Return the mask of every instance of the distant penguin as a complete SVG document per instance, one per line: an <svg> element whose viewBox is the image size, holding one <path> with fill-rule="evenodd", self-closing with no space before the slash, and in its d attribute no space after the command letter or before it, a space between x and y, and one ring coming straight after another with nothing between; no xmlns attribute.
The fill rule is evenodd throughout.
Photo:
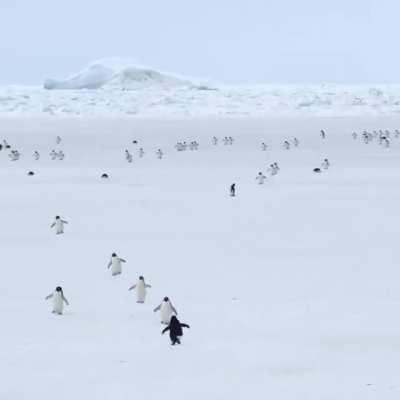
<svg viewBox="0 0 400 400"><path fill-rule="evenodd" d="M138 152L139 158L143 158L143 157L145 153L143 148L140 148Z"/></svg>
<svg viewBox="0 0 400 400"><path fill-rule="evenodd" d="M62 140L60 136L57 136L56 139L56 144L60 144Z"/></svg>
<svg viewBox="0 0 400 400"><path fill-rule="evenodd" d="M315 173L321 173L322 172L320 168L314 168L313 171Z"/></svg>
<svg viewBox="0 0 400 400"><path fill-rule="evenodd" d="M34 174L34 172L33 171L29 171L28 174L28 176L33 176Z"/></svg>
<svg viewBox="0 0 400 400"><path fill-rule="evenodd" d="M40 159L40 155L38 151L35 151L33 154L33 156L35 160L39 160Z"/></svg>
<svg viewBox="0 0 400 400"><path fill-rule="evenodd" d="M110 176L106 173L103 173L101 176L102 179L108 179L109 177Z"/></svg>
<svg viewBox="0 0 400 400"><path fill-rule="evenodd" d="M262 142L261 145L261 149L262 151L266 151L267 149L267 144L264 142Z"/></svg>
<svg viewBox="0 0 400 400"><path fill-rule="evenodd" d="M143 276L140 276L138 281L136 285L131 286L128 290L131 290L136 289L137 299L137 303L144 303L145 301L146 296L147 292L146 288L151 288L151 285L146 284Z"/></svg>
<svg viewBox="0 0 400 400"><path fill-rule="evenodd" d="M326 138L326 134L324 130L320 130L321 138L324 139Z"/></svg>
<svg viewBox="0 0 400 400"><path fill-rule="evenodd" d="M259 185L265 184L264 183L266 179L266 175L265 177L262 172L259 172L256 178L255 178Z"/></svg>
<svg viewBox="0 0 400 400"><path fill-rule="evenodd" d="M121 263L126 263L126 260L123 259L118 257L116 253L112 253L110 262L108 264L108 268L109 270L111 266L111 271L113 277L122 273L122 270Z"/></svg>
<svg viewBox="0 0 400 400"><path fill-rule="evenodd" d="M68 222L64 220L61 219L60 216L56 216L55 219L55 221L51 224L51 228L54 228L54 226L56 230L56 234L63 234L64 232L64 224L68 224Z"/></svg>
<svg viewBox="0 0 400 400"><path fill-rule="evenodd" d="M235 197L236 193L236 185L234 182L230 187L230 196Z"/></svg>
<svg viewBox="0 0 400 400"><path fill-rule="evenodd" d="M64 304L69 305L69 303L67 299L66 299L64 295L63 290L60 286L57 286L54 292L45 297L46 301L47 300L51 298L53 299L53 308L52 313L58 314L59 315L63 314Z"/></svg>
<svg viewBox="0 0 400 400"><path fill-rule="evenodd" d="M173 315L170 320L169 325L165 328L163 329L162 334L166 333L168 330L169 332L171 343L171 345L180 344L182 344L180 340L183 335L182 327L183 328L184 327L189 329L191 327L190 326L184 323L182 323L178 320L176 316Z"/></svg>
<svg viewBox="0 0 400 400"><path fill-rule="evenodd" d="M162 325L163 324L167 324L167 326L170 322L171 318L174 314L177 315L177 311L176 310L170 301L168 297L164 297L164 298L160 305L156 307L153 311L154 312L160 311L160 316Z"/></svg>
<svg viewBox="0 0 400 400"><path fill-rule="evenodd" d="M218 145L218 138L214 136L212 139L212 143L214 146Z"/></svg>
<svg viewBox="0 0 400 400"><path fill-rule="evenodd" d="M321 166L322 166L322 168L326 170L329 169L330 165L330 164L327 158L325 158Z"/></svg>
<svg viewBox="0 0 400 400"><path fill-rule="evenodd" d="M158 149L156 153L158 159L162 159L164 154L161 149Z"/></svg>

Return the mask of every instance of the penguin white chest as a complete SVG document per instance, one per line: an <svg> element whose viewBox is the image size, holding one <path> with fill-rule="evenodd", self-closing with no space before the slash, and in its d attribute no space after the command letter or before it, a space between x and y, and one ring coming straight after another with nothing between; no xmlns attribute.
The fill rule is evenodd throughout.
<svg viewBox="0 0 400 400"><path fill-rule="evenodd" d="M59 219L55 221L55 226L57 234L58 233L63 233L64 227L64 223Z"/></svg>
<svg viewBox="0 0 400 400"><path fill-rule="evenodd" d="M137 285L137 301L140 302L144 302L146 297L146 289L145 284L143 281L139 281Z"/></svg>
<svg viewBox="0 0 400 400"><path fill-rule="evenodd" d="M160 313L161 315L161 321L166 324L169 324L171 317L173 313L172 309L169 303L163 303L161 307Z"/></svg>
<svg viewBox="0 0 400 400"><path fill-rule="evenodd" d="M121 274L122 270L121 266L121 262L117 257L113 257L112 259L112 263L111 268L112 275L116 275Z"/></svg>
<svg viewBox="0 0 400 400"><path fill-rule="evenodd" d="M53 295L53 312L58 314L62 314L63 312L64 305L63 304L63 299L61 293L57 292L56 291Z"/></svg>

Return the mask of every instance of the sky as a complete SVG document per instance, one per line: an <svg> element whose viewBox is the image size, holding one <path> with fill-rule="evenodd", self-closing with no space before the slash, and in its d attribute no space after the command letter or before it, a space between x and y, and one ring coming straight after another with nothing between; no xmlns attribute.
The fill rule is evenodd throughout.
<svg viewBox="0 0 400 400"><path fill-rule="evenodd" d="M95 60L108 57L127 57L135 59L139 64L189 77L201 78L228 84L281 83L399 83L399 54L398 49L400 4L398 0L152 0L0 0L0 84L41 84L45 78L66 78Z"/></svg>

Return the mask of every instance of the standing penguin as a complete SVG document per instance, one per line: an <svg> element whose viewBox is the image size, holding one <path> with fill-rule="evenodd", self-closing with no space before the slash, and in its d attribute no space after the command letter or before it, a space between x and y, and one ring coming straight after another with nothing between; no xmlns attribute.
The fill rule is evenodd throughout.
<svg viewBox="0 0 400 400"><path fill-rule="evenodd" d="M55 227L56 229L56 234L63 234L64 232L64 224L68 224L68 222L64 220L61 219L60 216L56 216L55 219L55 220L51 225L50 227L53 228Z"/></svg>
<svg viewBox="0 0 400 400"><path fill-rule="evenodd" d="M146 284L143 276L140 276L138 281L137 284L136 284L132 286L128 289L129 291L135 289L136 287L137 293L137 303L144 303L145 301L146 296L147 292L146 288L151 288L151 285Z"/></svg>
<svg viewBox="0 0 400 400"><path fill-rule="evenodd" d="M266 176L261 172L259 172L256 178L255 178L259 185L265 184L264 183L266 179Z"/></svg>
<svg viewBox="0 0 400 400"><path fill-rule="evenodd" d="M58 314L59 315L63 314L64 302L66 305L70 305L68 301L65 297L62 288L59 286L57 286L54 292L45 297L46 301L47 300L51 298L53 299L53 308L52 313Z"/></svg>
<svg viewBox="0 0 400 400"><path fill-rule="evenodd" d="M167 333L165 332L169 331L171 341L171 345L180 344L181 344L180 339L183 334L182 328L184 327L190 329L190 326L179 321L176 316L172 316L170 320L169 325L165 328L163 329L162 334Z"/></svg>
<svg viewBox="0 0 400 400"><path fill-rule="evenodd" d="M236 191L236 185L234 182L230 187L230 196L235 197Z"/></svg>
<svg viewBox="0 0 400 400"><path fill-rule="evenodd" d="M39 160L40 159L40 155L38 151L35 151L33 155L33 156L35 160Z"/></svg>
<svg viewBox="0 0 400 400"><path fill-rule="evenodd" d="M174 314L176 315L178 314L176 310L170 301L168 297L164 297L164 298L160 305L156 307L153 311L154 312L160 311L161 323L164 324L168 325L170 322L171 318Z"/></svg>
<svg viewBox="0 0 400 400"><path fill-rule="evenodd" d="M62 140L60 136L57 136L56 139L56 144L60 144Z"/></svg>
<svg viewBox="0 0 400 400"><path fill-rule="evenodd" d="M112 253L111 259L109 263L108 264L108 268L109 270L111 266L111 271L113 277L122 273L121 263L126 263L126 260L123 259L118 257L116 253Z"/></svg>

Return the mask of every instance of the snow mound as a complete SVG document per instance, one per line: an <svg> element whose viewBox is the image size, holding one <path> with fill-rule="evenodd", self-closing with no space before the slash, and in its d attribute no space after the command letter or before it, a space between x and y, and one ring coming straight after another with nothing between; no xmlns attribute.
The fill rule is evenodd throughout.
<svg viewBox="0 0 400 400"><path fill-rule="evenodd" d="M195 85L189 80L144 67L137 66L131 61L126 61L119 59L104 59L93 63L78 73L64 80L46 79L44 83L44 88L49 90L66 89L97 89L105 87L116 89L139 89L147 87L158 87L162 88L186 86L190 87Z"/></svg>

